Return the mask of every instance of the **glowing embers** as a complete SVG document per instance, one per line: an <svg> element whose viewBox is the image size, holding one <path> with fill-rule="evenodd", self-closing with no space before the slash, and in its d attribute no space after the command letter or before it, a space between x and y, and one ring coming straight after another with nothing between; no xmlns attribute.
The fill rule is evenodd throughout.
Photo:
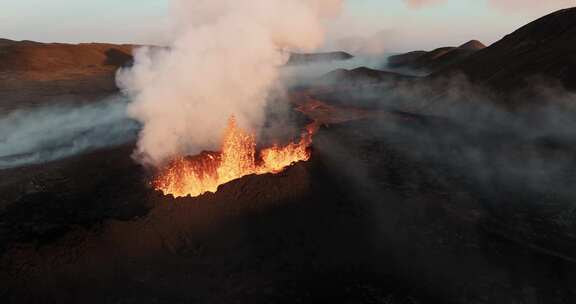
<svg viewBox="0 0 576 304"><path fill-rule="evenodd" d="M252 174L278 173L294 163L309 160L310 156L309 147L312 141L312 136L316 128L315 124L309 125L298 143L291 143L285 146L274 146L264 149L257 155L256 150L256 140L255 136L238 127L234 117L230 117L225 133L222 144L221 152L204 152L196 156L179 158L173 161L161 171L154 181L155 188L167 195L171 194L176 197L197 196L207 192L217 192L218 186L233 180Z"/></svg>

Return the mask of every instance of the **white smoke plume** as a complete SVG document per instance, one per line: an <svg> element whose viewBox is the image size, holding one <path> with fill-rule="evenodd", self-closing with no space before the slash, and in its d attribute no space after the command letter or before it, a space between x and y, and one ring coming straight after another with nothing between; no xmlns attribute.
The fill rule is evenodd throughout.
<svg viewBox="0 0 576 304"><path fill-rule="evenodd" d="M263 122L264 111L267 95L277 82L280 68L288 59L288 50L309 51L321 46L324 36L324 20L338 12L341 0L192 0L174 0L173 5L173 39L167 48L144 48L136 51L134 68L118 72L118 83L133 100L128 110L130 116L143 123L135 157L146 165L158 166L178 155L193 154L205 149L216 149L228 117L234 114L240 125L256 132Z"/></svg>

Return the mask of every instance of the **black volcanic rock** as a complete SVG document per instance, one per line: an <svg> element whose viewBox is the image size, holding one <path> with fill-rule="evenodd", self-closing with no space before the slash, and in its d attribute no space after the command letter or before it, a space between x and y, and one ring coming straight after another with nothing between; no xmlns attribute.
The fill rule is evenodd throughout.
<svg viewBox="0 0 576 304"><path fill-rule="evenodd" d="M290 65L295 65L317 63L326 62L347 60L353 58L354 56L348 53L344 52L328 52L324 53L295 53L291 54L290 58L287 64Z"/></svg>
<svg viewBox="0 0 576 304"><path fill-rule="evenodd" d="M482 43L476 40L472 40L458 47L444 47L438 48L429 52L423 51L415 51L393 56L388 59L388 66L389 68L413 70L419 72L425 72L427 73L434 72L459 62L485 47Z"/></svg>
<svg viewBox="0 0 576 304"><path fill-rule="evenodd" d="M576 91L576 8L561 10L541 18L521 28L490 46L476 53L465 60L438 72L435 76L444 76L456 73L463 73L475 82L487 85L502 92L509 92L524 86L535 77L547 78L558 82L566 88Z"/></svg>

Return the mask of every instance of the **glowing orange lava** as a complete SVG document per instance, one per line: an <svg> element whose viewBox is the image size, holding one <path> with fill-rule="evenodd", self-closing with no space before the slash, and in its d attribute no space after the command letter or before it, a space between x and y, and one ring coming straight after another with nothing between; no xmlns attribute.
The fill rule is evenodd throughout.
<svg viewBox="0 0 576 304"><path fill-rule="evenodd" d="M312 136L316 129L316 124L309 125L298 143L291 143L285 146L276 145L262 150L257 157L255 136L238 127L234 117L231 117L224 135L221 152L205 152L192 157L185 157L172 161L157 177L153 183L156 189L161 191L166 195L171 195L175 197L198 196L207 192L217 192L218 186L247 175L254 174L278 173L296 162L309 160L310 154L309 147L312 141Z"/></svg>

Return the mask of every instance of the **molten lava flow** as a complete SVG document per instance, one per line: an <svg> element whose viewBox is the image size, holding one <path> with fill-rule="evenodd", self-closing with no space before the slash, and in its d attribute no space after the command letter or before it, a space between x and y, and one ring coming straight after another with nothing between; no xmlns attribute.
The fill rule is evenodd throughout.
<svg viewBox="0 0 576 304"><path fill-rule="evenodd" d="M174 197L197 196L207 192L217 192L218 186L247 175L254 174L279 173L289 166L296 162L309 160L310 156L309 146L312 142L312 136L316 129L316 124L309 125L298 143L291 143L285 146L276 145L262 150L257 158L255 136L239 128L236 123L235 118L231 117L224 135L221 152L204 152L196 156L181 158L173 161L159 174L154 182L155 188L167 195L173 195Z"/></svg>

